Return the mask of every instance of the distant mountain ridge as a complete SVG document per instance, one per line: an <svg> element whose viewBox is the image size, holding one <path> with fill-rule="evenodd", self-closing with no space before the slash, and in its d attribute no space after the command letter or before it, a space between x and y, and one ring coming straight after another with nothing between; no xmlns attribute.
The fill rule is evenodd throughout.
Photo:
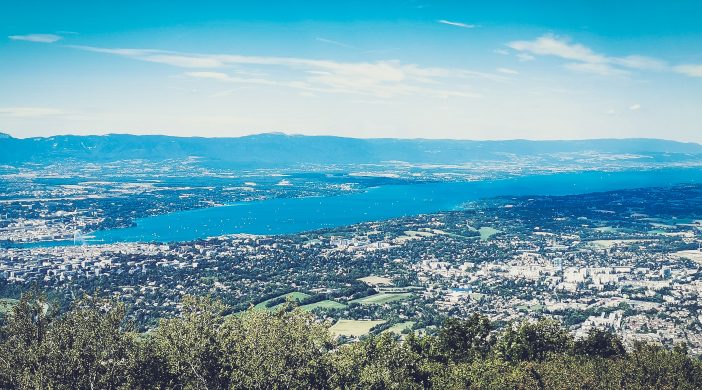
<svg viewBox="0 0 702 390"><path fill-rule="evenodd" d="M538 141L522 140L488 141L414 139L392 139L386 138L364 139L329 136L308 136L268 133L232 138L172 137L174 136L113 134L98 136L83 136L65 135L42 138L30 138L22 139L0 136L0 164L53 163L67 160L91 162L105 162L129 159L140 159L158 161L198 156L207 164L248 167L261 166L279 167L300 164L339 164L376 163L386 161L403 161L413 163L431 163L454 164L482 160L503 160L510 155L523 156L560 153L591 152L618 154L633 154L651 156L671 154L682 155L702 155L702 144L652 139L607 139L560 141Z"/></svg>

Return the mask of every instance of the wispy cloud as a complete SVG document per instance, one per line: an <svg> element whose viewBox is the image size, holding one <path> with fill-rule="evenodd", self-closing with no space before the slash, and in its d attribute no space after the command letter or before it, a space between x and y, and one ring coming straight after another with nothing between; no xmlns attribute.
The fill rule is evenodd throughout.
<svg viewBox="0 0 702 390"><path fill-rule="evenodd" d="M44 117L57 116L62 115L67 113L60 109L44 107L0 107L0 116L27 118Z"/></svg>
<svg viewBox="0 0 702 390"><path fill-rule="evenodd" d="M60 40L64 37L54 34L28 34L26 35L14 35L8 36L9 39L19 41L25 41L43 43L52 43Z"/></svg>
<svg viewBox="0 0 702 390"><path fill-rule="evenodd" d="M435 97L479 97L470 87L468 81L474 79L483 79L501 81L505 78L497 74L450 68L425 67L393 60L370 62L341 62L325 60L289 57L263 56L248 56L229 54L208 54L186 53L147 49L119 48L115 49L85 46L71 46L77 49L128 57L138 60L159 63L182 68L211 69L232 69L230 73L206 71L186 72L185 76L218 81L277 86L319 92L347 93L372 95L385 98L413 94ZM250 74L262 74L267 76L257 77Z"/></svg>
<svg viewBox="0 0 702 390"><path fill-rule="evenodd" d="M185 55L174 52L148 49L112 48L104 48L88 46L72 45L68 47L92 52L110 54L138 59L144 61L165 64L178 67L189 68L218 68L223 67L227 64L223 59L217 56Z"/></svg>
<svg viewBox="0 0 702 390"><path fill-rule="evenodd" d="M517 57L520 62L524 62L531 61L535 59L535 57L527 53L517 53Z"/></svg>
<svg viewBox="0 0 702 390"><path fill-rule="evenodd" d="M503 68L497 68L497 71L501 73L514 75L520 73L517 71L509 68L505 68L501 67Z"/></svg>
<svg viewBox="0 0 702 390"><path fill-rule="evenodd" d="M678 73L686 75L692 77L702 77L702 64L685 64L674 67L674 71Z"/></svg>
<svg viewBox="0 0 702 390"><path fill-rule="evenodd" d="M438 23L452 26L470 29L477 27L476 25L472 24L468 24L460 22L451 21L442 19L437 21Z"/></svg>
<svg viewBox="0 0 702 390"><path fill-rule="evenodd" d="M649 57L636 55L630 55L632 56L620 57L608 57L609 60L614 64L633 69L648 70L655 70L660 71L665 70L668 66L664 61Z"/></svg>
<svg viewBox="0 0 702 390"><path fill-rule="evenodd" d="M363 80L330 74L319 74L302 81L285 81L262 78L241 77L221 72L211 72L197 71L195 72L187 72L183 75L193 78L212 80L222 82L263 86L282 87L299 90L305 93L334 93L364 95L371 95L380 98L388 98L406 95L418 95L443 98L454 97L477 98L482 95L467 90L451 89L442 89L434 87L428 87L407 83L385 83L367 79Z"/></svg>
<svg viewBox="0 0 702 390"><path fill-rule="evenodd" d="M637 103L638 104L634 104L630 106L629 105L629 110L633 111L637 111L641 109L641 105Z"/></svg>
<svg viewBox="0 0 702 390"><path fill-rule="evenodd" d="M564 39L551 35L546 35L531 41L515 41L508 43L508 47L521 52L528 52L537 55L547 55L560 57L566 59L574 60L591 63L603 63L607 62L605 57L595 53L589 48L579 44L573 44Z"/></svg>
<svg viewBox="0 0 702 390"><path fill-rule="evenodd" d="M628 71L611 66L605 63L594 63L582 62L580 63L569 63L564 65L567 69L578 72L594 74L602 76L622 76L630 74Z"/></svg>
<svg viewBox="0 0 702 390"><path fill-rule="evenodd" d="M358 49L357 47L338 41L324 38L320 37L315 38L316 41L333 45L349 49Z"/></svg>
<svg viewBox="0 0 702 390"><path fill-rule="evenodd" d="M549 34L530 41L513 41L506 45L519 53L517 53L520 60L532 59L536 56L552 56L576 62L565 64L566 68L576 71L596 74L605 76L626 75L631 69L644 70L654 70L659 71L667 69L668 65L663 61L650 57L638 55L633 55L621 57L608 56L594 51L590 48L581 44L572 42L568 39Z"/></svg>

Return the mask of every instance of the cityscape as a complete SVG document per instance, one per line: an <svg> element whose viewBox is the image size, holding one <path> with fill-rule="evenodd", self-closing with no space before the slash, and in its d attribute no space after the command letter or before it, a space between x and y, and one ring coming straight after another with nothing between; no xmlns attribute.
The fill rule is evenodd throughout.
<svg viewBox="0 0 702 390"><path fill-rule="evenodd" d="M70 1L26 0L4 4L0 13L0 389L209 390L235 389L428 390L702 389L702 22L702 1L451 1L441 0L333 1Z"/></svg>
<svg viewBox="0 0 702 390"><path fill-rule="evenodd" d="M155 325L160 317L178 314L185 295L211 295L223 300L234 314L252 307L273 311L289 298L324 322L340 337L352 339L389 330L402 334L410 331L429 332L449 316L465 317L476 311L501 324L545 317L557 319L581 336L594 327L614 330L628 343L643 339L672 346L683 341L696 353L702 352L702 314L699 307L702 217L702 184L684 184L558 196L504 196L466 201L455 210L420 214L288 234L231 233L179 242L105 242L94 237L102 230L132 226L138 218L182 210L210 208L223 204L289 197L304 198L331 197L357 193L379 185L405 186L420 185L455 176L432 173L399 173L388 178L386 167L361 175L344 173L305 175L253 172L227 179L184 163L187 168L171 168L173 164L157 165L135 177L128 163L120 162L114 173L90 173L96 177L110 174L133 180L117 182L80 181L57 178L47 182L39 179L47 170L30 174L26 169L7 175L0 261L4 295L10 297L36 283L52 292L64 306L79 294L100 294L129 304L131 316L143 330ZM178 186L187 171L193 184L214 178L215 187ZM34 189L12 192L22 181L33 183ZM161 177L157 183L146 177Z"/></svg>

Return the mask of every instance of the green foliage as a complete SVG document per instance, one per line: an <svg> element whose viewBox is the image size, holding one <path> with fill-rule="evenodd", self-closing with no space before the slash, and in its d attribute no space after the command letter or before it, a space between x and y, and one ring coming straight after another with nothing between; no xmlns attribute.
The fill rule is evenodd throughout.
<svg viewBox="0 0 702 390"><path fill-rule="evenodd" d="M241 317L229 317L222 329L220 343L223 370L227 375L231 386L247 388L321 388L325 386L330 370L327 354L334 346L326 327L316 323L311 315L299 309L290 311L283 309L276 312L266 312L251 310Z"/></svg>
<svg viewBox="0 0 702 390"><path fill-rule="evenodd" d="M471 362L476 359L483 359L487 356L495 342L492 326L488 318L478 314L474 314L466 320L451 318L446 320L441 328L438 332L437 344L439 353L454 362Z"/></svg>
<svg viewBox="0 0 702 390"><path fill-rule="evenodd" d="M557 321L546 319L534 323L528 322L524 322L516 326L512 325L508 326L502 334L496 347L498 356L507 361L513 362L530 361L541 361L551 354L563 354L571 349L573 341L572 337Z"/></svg>
<svg viewBox="0 0 702 390"><path fill-rule="evenodd" d="M334 372L331 379L334 387L354 389L419 389L427 387L431 370L428 363L417 351L412 349L412 344L399 342L397 336L390 333L384 333L378 336L371 336L358 343L343 346L333 355L333 362Z"/></svg>
<svg viewBox="0 0 702 390"><path fill-rule="evenodd" d="M625 353L625 349L620 339L613 332L593 328L588 333L587 337L581 340L577 340L574 345L574 351L578 354L588 356L594 356L606 358L622 357Z"/></svg>
<svg viewBox="0 0 702 390"><path fill-rule="evenodd" d="M88 298L77 301L65 315L58 317L49 312L45 296L32 292L24 296L14 308L10 317L2 329L2 340L0 344L0 375L4 387L71 389L116 389L125 385L134 360L130 359L133 335L126 330L123 323L125 312L124 305Z"/></svg>
<svg viewBox="0 0 702 390"><path fill-rule="evenodd" d="M355 343L336 345L325 325L289 301L276 311L250 309L240 315L223 316L229 309L212 298L185 297L179 316L162 320L157 328L145 334L134 333L125 321L125 307L115 302L86 297L74 303L69 310L61 314L51 311L44 295L33 290L21 298L0 328L0 388L15 389L385 389L669 389L702 389L702 362L689 356L685 345L677 345L672 350L646 343L637 343L628 351L623 348L621 340L609 331L591 330L584 339L576 340L559 324L550 320L513 324L498 332L486 317L474 315L466 319L449 319L439 328L435 336L420 336L410 332L403 340L391 332L368 336Z"/></svg>
<svg viewBox="0 0 702 390"><path fill-rule="evenodd" d="M218 343L222 325L224 321L223 313L225 308L222 304L207 298L184 297L182 316L172 319L162 320L154 333L155 347L156 352L166 363L168 377L173 378L177 387L197 389L202 388L211 388L223 381L219 364L221 352Z"/></svg>

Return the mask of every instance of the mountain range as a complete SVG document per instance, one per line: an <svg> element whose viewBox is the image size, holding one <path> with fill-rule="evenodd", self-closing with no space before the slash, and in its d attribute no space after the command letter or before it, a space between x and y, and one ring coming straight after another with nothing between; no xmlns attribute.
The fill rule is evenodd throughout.
<svg viewBox="0 0 702 390"><path fill-rule="evenodd" d="M702 157L702 145L657 139L611 139L544 141L519 140L487 141L416 139L364 139L329 136L308 136L271 133L229 138L178 137L161 135L135 135L119 134L79 136L69 135L29 138L15 138L0 132L0 163L13 165L27 163L47 164L65 161L106 162L130 159L140 159L152 161L198 157L206 164L215 165L249 167L280 167L301 164L349 164L378 163L386 161L402 161L410 163L429 163L456 164L482 160L504 160L508 158L569 153L598 153L636 155L645 158L681 159Z"/></svg>

